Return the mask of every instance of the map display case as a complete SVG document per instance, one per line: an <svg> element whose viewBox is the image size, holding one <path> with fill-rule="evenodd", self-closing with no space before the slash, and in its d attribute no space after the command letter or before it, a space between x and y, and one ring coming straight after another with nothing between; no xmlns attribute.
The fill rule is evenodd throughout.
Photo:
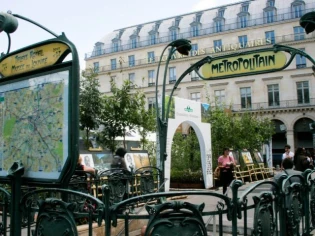
<svg viewBox="0 0 315 236"><path fill-rule="evenodd" d="M78 104L79 82L79 64L75 47L63 34L57 38L38 43L8 54L0 59L0 179L7 179L8 171L15 161L20 161L23 165L24 169L23 182L29 182L59 184L68 180L74 171L78 155ZM64 62L64 60L71 52L72 58Z"/></svg>

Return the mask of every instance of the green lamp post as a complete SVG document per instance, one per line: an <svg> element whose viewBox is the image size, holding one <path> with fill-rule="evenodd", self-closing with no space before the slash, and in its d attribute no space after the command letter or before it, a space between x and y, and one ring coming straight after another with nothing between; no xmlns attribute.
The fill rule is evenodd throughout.
<svg viewBox="0 0 315 236"><path fill-rule="evenodd" d="M195 70L199 75L198 71L202 65L211 61L211 57L208 56L198 61L185 70L182 74L176 81L173 86L167 104L165 101L165 93L167 72L169 62L176 51L183 55L188 55L191 49L191 45L189 40L184 39L180 39L172 42L166 46L162 52L158 66L156 78L156 101L157 107L156 111L157 121L157 132L158 136L157 141L158 141L157 148L158 167L162 170L161 182L163 184L162 191L164 190L165 166L165 162L167 158L166 145L167 147L167 137L168 119L172 98L174 92L177 88L179 84L184 78L185 76ZM164 53L168 47L171 47L165 64L163 81L161 95L161 107L158 106L158 81L159 71Z"/></svg>
<svg viewBox="0 0 315 236"><path fill-rule="evenodd" d="M165 161L167 157L166 149L167 131L167 117L165 111L165 97L166 81L168 66L173 54L177 51L183 55L188 55L191 49L191 45L189 40L184 39L180 39L172 42L167 45L162 52L160 58L158 65L156 77L156 87L155 91L156 99L156 106L157 128L157 140L158 142L157 147L157 151L158 167L162 170L161 177L161 182L164 187L165 166ZM171 47L165 64L163 80L161 98L161 107L159 107L158 102L158 83L159 73L162 61L163 55L167 48ZM162 191L165 189L162 187Z"/></svg>

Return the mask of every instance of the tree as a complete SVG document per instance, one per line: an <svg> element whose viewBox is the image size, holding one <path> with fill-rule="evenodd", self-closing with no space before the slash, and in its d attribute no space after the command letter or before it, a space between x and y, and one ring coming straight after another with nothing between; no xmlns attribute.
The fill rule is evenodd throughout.
<svg viewBox="0 0 315 236"><path fill-rule="evenodd" d="M131 131L140 125L140 113L139 111L144 102L144 96L139 92L131 93L131 88L135 88L127 79L123 84L121 88L117 87L114 81L111 81L112 95L103 97L103 107L100 118L100 122L102 125L102 131L98 135L98 139L104 146L108 148L113 152L116 148L116 144L115 139L119 136L124 137L124 146L126 149L125 137L127 130Z"/></svg>
<svg viewBox="0 0 315 236"><path fill-rule="evenodd" d="M260 150L262 145L264 141L269 140L274 133L274 125L272 121L266 118L262 118L255 114L247 111L240 113L233 114L229 109L223 109L219 106L215 106L210 112L209 119L210 124L211 122L211 127L213 166L216 167L217 163L217 157L222 154L223 147L230 147L236 150L243 149L249 149L251 150L255 149Z"/></svg>
<svg viewBox="0 0 315 236"><path fill-rule="evenodd" d="M201 168L201 164L200 149L199 142L194 130L191 127L189 134L185 135L184 136L181 132L177 132L174 134L171 152L172 162L172 170L189 170L194 172L200 170Z"/></svg>
<svg viewBox="0 0 315 236"><path fill-rule="evenodd" d="M147 136L149 132L152 132L156 130L156 115L155 117L156 112L152 109L147 110L145 107L145 102L143 98L143 102L140 106L139 113L139 118L138 123L139 121L138 127L138 131L141 137L140 141L142 145L142 149L145 150L146 148L146 144L148 143Z"/></svg>
<svg viewBox="0 0 315 236"><path fill-rule="evenodd" d="M100 116L102 105L101 93L99 90L100 84L97 78L98 74L92 69L88 69L82 72L82 79L80 84L79 105L79 115L80 129L86 131L86 137L85 144L88 149L90 131L99 127L98 117Z"/></svg>

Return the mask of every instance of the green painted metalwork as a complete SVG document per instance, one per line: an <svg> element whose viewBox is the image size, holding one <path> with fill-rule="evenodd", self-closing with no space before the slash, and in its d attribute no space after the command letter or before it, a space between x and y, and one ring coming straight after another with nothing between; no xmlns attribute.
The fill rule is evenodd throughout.
<svg viewBox="0 0 315 236"><path fill-rule="evenodd" d="M160 187L160 184L161 172L159 168L148 166L146 167L142 167L138 169L134 172L134 179L132 191L133 191L133 195L141 195L153 193L158 192Z"/></svg>
<svg viewBox="0 0 315 236"><path fill-rule="evenodd" d="M185 236L198 235L207 235L207 230L201 214L204 209L205 204L195 205L188 202L172 201L174 202L168 202L152 206L147 205L146 209L150 217L145 233L145 236L154 235L163 235L167 232L168 235L181 235Z"/></svg>
<svg viewBox="0 0 315 236"><path fill-rule="evenodd" d="M105 207L103 203L98 199L86 194L69 190L57 188L44 188L41 189L30 191L23 196L20 203L22 211L25 215L29 216L28 226L28 231L30 234L34 215L36 216L35 235L54 235L77 235L76 225L83 221L84 223L89 225L89 236L92 236L92 223L95 222L100 226L104 217ZM66 232L69 234L62 234Z"/></svg>
<svg viewBox="0 0 315 236"><path fill-rule="evenodd" d="M120 202L125 198L129 198L129 192L130 182L132 178L132 173L124 169L120 169L118 168L116 169L112 169L101 172L100 172L98 176L100 186L101 185L107 184L109 186L110 196L109 201L110 205Z"/></svg>

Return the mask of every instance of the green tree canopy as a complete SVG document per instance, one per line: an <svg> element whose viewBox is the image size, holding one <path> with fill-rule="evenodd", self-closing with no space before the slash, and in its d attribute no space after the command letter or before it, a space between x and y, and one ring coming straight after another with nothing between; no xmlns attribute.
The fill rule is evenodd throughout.
<svg viewBox="0 0 315 236"><path fill-rule="evenodd" d="M99 90L99 86L100 86L98 78L97 79L98 74L92 69L88 69L82 72L82 78L80 82L79 106L79 115L80 129L86 131L86 138L85 143L88 147L90 131L94 129L98 128L99 124L98 118L101 114L102 106L101 92Z"/></svg>
<svg viewBox="0 0 315 236"><path fill-rule="evenodd" d="M102 101L103 107L100 118L100 122L102 126L102 131L98 135L98 139L102 145L108 148L113 152L116 148L116 144L115 139L119 136L124 137L124 147L125 145L125 136L127 131L131 131L140 126L143 119L141 116L141 112L145 103L145 98L144 94L138 91L135 92L130 90L135 86L128 81L130 80L125 80L121 88L118 88L114 81L111 81L111 89L112 95L108 96L104 96Z"/></svg>

